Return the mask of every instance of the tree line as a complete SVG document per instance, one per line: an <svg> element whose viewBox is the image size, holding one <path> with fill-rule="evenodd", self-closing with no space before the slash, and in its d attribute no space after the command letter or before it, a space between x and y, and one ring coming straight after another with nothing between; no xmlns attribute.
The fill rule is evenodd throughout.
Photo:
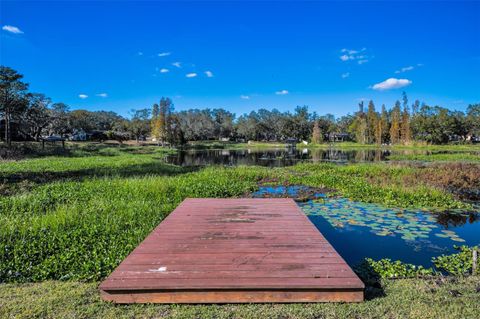
<svg viewBox="0 0 480 319"><path fill-rule="evenodd" d="M364 108L364 102L359 102L359 109L349 127L349 131L358 143L373 144L408 144L414 141L423 141L434 144L441 144L453 141L476 141L480 135L480 104L468 105L466 113L459 111L452 111L446 108L438 106L430 106L416 99L410 106L407 94L403 91L401 101L397 100L391 109L387 110L386 106L382 104L381 111L377 112L373 101L369 101L366 112Z"/></svg>
<svg viewBox="0 0 480 319"><path fill-rule="evenodd" d="M4 141L9 146L13 140L39 140L46 136L68 137L80 131L88 133L90 139L114 139L121 142L128 139L140 140L150 137L160 145L170 144L175 145L183 144L188 141L215 140L237 140L282 141L289 139L303 140L319 143L334 140L338 137L364 144L407 144L413 141L423 141L435 144L447 143L453 140L464 141L474 140L480 136L480 104L469 105L466 112L454 111L438 106L430 106L417 100L410 104L406 93L389 109L383 104L378 112L373 101L369 101L366 108L363 101L359 103L358 111L338 118L330 114L322 115L309 111L308 106L297 106L293 112L274 110L260 109L238 117L225 109L194 109L175 112L173 101L167 96L151 107L132 110L128 118L113 112L102 111L72 110L66 104L59 102L55 103L43 94L29 92L27 83L23 82L23 76L9 67L1 66L0 71L0 132Z"/></svg>

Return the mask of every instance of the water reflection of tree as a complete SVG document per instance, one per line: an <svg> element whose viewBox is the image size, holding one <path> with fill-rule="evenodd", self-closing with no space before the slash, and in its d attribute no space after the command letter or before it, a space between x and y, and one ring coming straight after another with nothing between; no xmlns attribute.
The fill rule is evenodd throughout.
<svg viewBox="0 0 480 319"><path fill-rule="evenodd" d="M473 224L472 223L480 221L480 214L476 213L468 213L462 214L451 212L445 212L443 213L439 213L435 215L437 223L445 227L445 228L462 226L467 223Z"/></svg>
<svg viewBox="0 0 480 319"><path fill-rule="evenodd" d="M331 161L336 162L361 162L384 161L391 154L391 150L383 149L349 150L329 148L330 149L314 149L278 148L280 149L259 150L255 149L241 150L227 150L223 149L201 150L192 150L180 151L175 155L171 155L167 157L167 162L178 165L185 166L224 165L234 166L239 165L281 166L288 166L296 164L300 161L309 160L315 162Z"/></svg>

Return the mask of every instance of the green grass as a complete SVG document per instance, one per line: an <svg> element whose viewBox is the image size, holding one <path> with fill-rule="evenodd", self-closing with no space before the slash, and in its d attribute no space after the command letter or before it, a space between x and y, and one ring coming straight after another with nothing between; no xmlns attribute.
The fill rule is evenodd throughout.
<svg viewBox="0 0 480 319"><path fill-rule="evenodd" d="M310 143L306 145L302 143L298 143L297 146L299 148L328 149L330 148L339 149L378 149L382 148L382 147L376 144L362 144L354 142L350 142L346 141L348 142L336 142L332 143L326 142L319 144L314 143Z"/></svg>
<svg viewBox="0 0 480 319"><path fill-rule="evenodd" d="M443 153L421 154L399 154L391 155L387 158L390 160L401 161L413 161L436 162L480 162L480 152L476 153L464 152L458 153Z"/></svg>
<svg viewBox="0 0 480 319"><path fill-rule="evenodd" d="M337 194L356 200L393 206L440 210L471 207L440 187L431 185L427 181L435 179L428 167L382 163L372 163L345 165L306 163L284 168L242 167L229 168L211 167L195 171L163 163L163 156L172 151L152 146L113 146L86 143L70 145L68 149L55 156L45 153L38 157L15 161L0 161L1 192L0 206L0 282L38 282L34 284L0 284L0 317L85 317L216 317L278 318L351 317L470 317L478 297L473 279L460 279L440 285L428 280L406 280L385 282L385 296L357 305L330 304L308 305L142 306L117 306L100 301L96 288L98 281L107 276L132 249L186 197L240 197L256 189L259 183L266 181L276 184L299 184L336 189ZM435 173L444 177L451 167L442 164ZM452 297L452 290L461 292L460 297ZM410 178L415 183L404 183Z"/></svg>
<svg viewBox="0 0 480 319"><path fill-rule="evenodd" d="M333 164L321 164L303 163L288 169L296 173L289 178L289 182L296 184L301 184L318 187L324 187L336 189L340 195L356 201L379 203L386 206L432 210L457 209L471 208L470 205L454 199L452 195L442 190L417 181L417 185L404 185L403 181L405 177L414 174L419 168L404 166L396 166L385 163L365 163L341 166Z"/></svg>
<svg viewBox="0 0 480 319"><path fill-rule="evenodd" d="M218 174L213 169L172 177L163 177L159 176L96 178L80 181L59 181L38 187L30 193L2 198L0 202L0 252L0 280L40 281L47 279L98 279L105 276L170 212L186 197L225 197L238 196L255 187L254 174L245 169L234 171L225 170Z"/></svg>
<svg viewBox="0 0 480 319"><path fill-rule="evenodd" d="M419 143L414 143L410 145L397 145L391 146L395 149L402 150L420 150L439 151L462 152L467 152L471 151L478 152L480 151L480 144L455 144L435 145Z"/></svg>
<svg viewBox="0 0 480 319"><path fill-rule="evenodd" d="M78 172L83 175L90 170L94 170L93 175L103 175L109 172L114 174L128 170L134 166L138 167L135 171L139 171L138 168L144 165L155 166L159 168L166 168L167 166L163 164L163 153L159 152L157 156L137 156L133 154L122 154L122 156L110 155L98 155L86 157L55 157L51 156L47 157L10 162L0 162L0 176L4 177L15 174L44 173L48 173L53 172L57 173L68 172L74 174ZM149 167L147 171L155 172L154 167Z"/></svg>
<svg viewBox="0 0 480 319"><path fill-rule="evenodd" d="M379 149L402 150L434 151L455 152L480 152L480 144L457 144L435 145L428 144L422 143L414 143L407 145L389 145L367 144L362 144L354 142L337 142L333 143L329 143L315 144L309 143L307 146L302 143L296 144L300 148L320 148L325 149L329 148L340 149Z"/></svg>
<svg viewBox="0 0 480 319"><path fill-rule="evenodd" d="M6 182L15 183L21 181L35 182L40 181L51 182L57 179L74 178L85 178L93 176L103 176L107 175L128 176L151 174L160 175L177 174L186 170L172 165L165 165L164 160L165 156L175 151L174 150L148 146L130 146L124 145L116 146L88 143L75 143L69 145L65 150L61 149L57 155L51 155L57 152L57 148L51 148L42 153L31 154L19 160L0 160L0 180L4 180L4 187Z"/></svg>
<svg viewBox="0 0 480 319"><path fill-rule="evenodd" d="M331 164L303 164L288 168L272 169L257 167L245 167L229 168L211 167L199 171L168 176L158 175L155 170L143 176L125 177L124 173L116 167L102 175L95 175L81 180L59 179L35 187L30 191L0 198L0 281L40 281L48 279L67 279L98 280L108 275L129 252L170 212L186 197L238 197L256 189L259 181L267 178L278 183L288 183L333 188L340 194L351 199L402 207L432 208L436 209L469 208L469 205L454 199L450 194L427 186L403 187L395 185L394 180L414 170L413 168L390 166L386 164L339 166ZM375 185L368 180L369 175L380 175L390 179L392 183L385 185ZM92 156L92 161L103 168L103 162ZM57 163L48 158L44 158L45 163ZM9 170L3 167L3 174L8 174ZM146 154L137 157L148 157L152 155ZM66 169L62 163L59 169ZM16 167L15 174L20 171ZM34 167L42 166L37 163Z"/></svg>
<svg viewBox="0 0 480 319"><path fill-rule="evenodd" d="M363 144L346 141L348 142L323 143L319 144L309 143L306 145L302 143L296 144L297 148L324 149L355 150L373 150L378 149L391 150L420 151L453 152L480 152L480 144L458 144L434 145L423 143L414 143L407 145L389 145ZM224 149L246 149L250 148L257 149L269 149L286 148L286 142L273 142L251 141L248 143L224 142L214 141L197 141L188 143L187 148L202 149L211 149L215 148Z"/></svg>
<svg viewBox="0 0 480 319"><path fill-rule="evenodd" d="M383 281L383 291L378 289L368 292L368 296L373 299L357 304L328 303L316 304L254 304L236 305L232 304L218 305L117 305L101 301L97 288L98 282L87 283L50 281L34 284L0 284L0 317L7 318L142 318L279 318L392 318L478 318L478 306L480 302L480 276L462 278L450 278L387 280Z"/></svg>
<svg viewBox="0 0 480 319"><path fill-rule="evenodd" d="M211 140L213 141L191 141L181 147L181 149L193 149L197 150L216 149L229 149L237 147L239 144L235 142L224 142L216 140Z"/></svg>

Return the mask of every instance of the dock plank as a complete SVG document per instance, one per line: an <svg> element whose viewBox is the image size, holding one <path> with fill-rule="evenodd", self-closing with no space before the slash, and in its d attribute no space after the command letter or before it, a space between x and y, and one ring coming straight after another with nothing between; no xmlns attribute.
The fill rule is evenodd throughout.
<svg viewBox="0 0 480 319"><path fill-rule="evenodd" d="M356 302L362 301L364 285L342 258L291 199L187 199L178 206L113 272L99 287L103 299L119 303L233 303L256 302L326 302L333 301Z"/></svg>

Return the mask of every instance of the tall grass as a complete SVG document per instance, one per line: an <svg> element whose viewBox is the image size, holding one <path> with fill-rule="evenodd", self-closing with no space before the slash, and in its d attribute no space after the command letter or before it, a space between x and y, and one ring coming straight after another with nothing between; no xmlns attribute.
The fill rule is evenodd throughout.
<svg viewBox="0 0 480 319"><path fill-rule="evenodd" d="M0 281L39 281L47 279L83 279L90 280L102 278L106 275L170 212L186 197L226 197L239 196L255 188L255 174L250 174L247 169L239 170L236 175L230 170L207 169L201 172L174 177L96 178L80 182L56 182L40 187L29 194L4 198L0 202L0 252Z"/></svg>
<svg viewBox="0 0 480 319"><path fill-rule="evenodd" d="M470 207L444 191L423 184L406 186L401 185L402 178L413 175L420 168L380 164L360 164L341 166L330 164L302 164L285 168L238 167L234 168L212 167L190 172L182 168L166 164L161 160L163 152L155 148L127 148L123 150L100 150L81 157L52 157L0 163L0 174L6 187L28 181L33 183L28 190L0 197L0 281L40 281L48 279L98 280L109 274L128 253L164 218L186 197L239 197L256 189L259 182L265 180L277 183L299 184L336 189L338 194L356 200L379 203L392 206L440 209L461 208ZM372 180L374 176L382 178L382 183Z"/></svg>
<svg viewBox="0 0 480 319"><path fill-rule="evenodd" d="M303 184L318 187L334 188L343 196L358 201L377 203L387 206L391 206L407 208L415 208L429 210L437 210L471 208L470 205L454 199L452 195L440 189L434 188L420 181L414 186L405 186L402 182L403 177L413 174L417 169L410 167L395 166L383 163L377 164L359 164L343 166L332 164L299 164L292 168L295 172L304 174L295 174L289 179L293 183ZM381 177L381 183L373 182L372 177Z"/></svg>

